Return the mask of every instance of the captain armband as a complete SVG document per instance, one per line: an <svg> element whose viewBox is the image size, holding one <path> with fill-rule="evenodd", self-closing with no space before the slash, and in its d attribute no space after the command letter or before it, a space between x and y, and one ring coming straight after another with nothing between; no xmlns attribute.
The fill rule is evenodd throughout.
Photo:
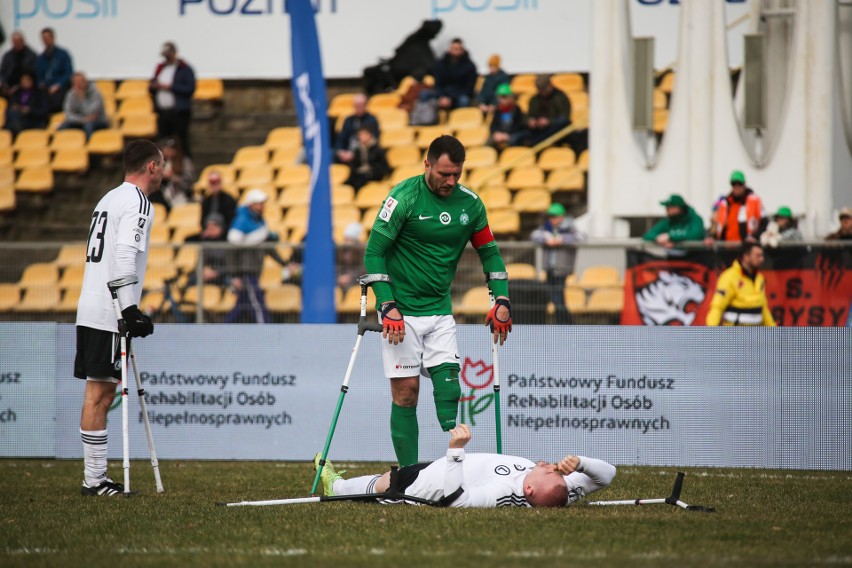
<svg viewBox="0 0 852 568"><path fill-rule="evenodd" d="M375 274L365 274L360 276L358 280L360 284L370 285L376 282L384 282L391 283L390 275L377 273Z"/></svg>
<svg viewBox="0 0 852 568"><path fill-rule="evenodd" d="M508 272L491 272L487 273L486 277L488 281L497 280L508 280Z"/></svg>

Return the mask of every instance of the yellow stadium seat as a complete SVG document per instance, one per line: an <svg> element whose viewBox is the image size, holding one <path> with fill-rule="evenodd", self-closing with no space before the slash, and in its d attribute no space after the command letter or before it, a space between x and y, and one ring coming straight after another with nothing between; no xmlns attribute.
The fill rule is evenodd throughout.
<svg viewBox="0 0 852 568"><path fill-rule="evenodd" d="M488 126L481 125L479 126L461 128L456 131L455 136L466 148L470 148L478 146L483 146L489 141L490 133Z"/></svg>
<svg viewBox="0 0 852 568"><path fill-rule="evenodd" d="M149 80L144 80L129 79L121 82L115 92L115 98L118 100L129 98L144 96L150 96L149 91Z"/></svg>
<svg viewBox="0 0 852 568"><path fill-rule="evenodd" d="M277 227L281 222L283 218L283 212L281 207L275 203L275 199L270 199L269 203L264 207L263 218L270 228Z"/></svg>
<svg viewBox="0 0 852 568"><path fill-rule="evenodd" d="M415 142L421 149L427 149L435 139L442 135L450 134L449 128L445 125L432 125L428 126L422 126L416 127L416 135Z"/></svg>
<svg viewBox="0 0 852 568"><path fill-rule="evenodd" d="M332 186L344 184L349 177L350 173L350 167L345 164L331 164L329 174L330 178L330 182ZM310 172L309 168L307 172Z"/></svg>
<svg viewBox="0 0 852 568"><path fill-rule="evenodd" d="M199 248L197 245L187 244L179 247L174 259L174 265L179 269L185 271L194 271L197 267L199 255Z"/></svg>
<svg viewBox="0 0 852 568"><path fill-rule="evenodd" d="M86 244L64 244L60 249L57 258L53 261L56 265L63 268L76 265L83 266L86 261Z"/></svg>
<svg viewBox="0 0 852 568"><path fill-rule="evenodd" d="M270 150L274 150L280 148L300 148L302 145L302 135L300 127L275 127L267 135L264 145Z"/></svg>
<svg viewBox="0 0 852 568"><path fill-rule="evenodd" d="M269 165L276 169L286 168L291 167L299 163L300 156L303 150L301 146L296 146L292 147L278 147L273 150L269 161Z"/></svg>
<svg viewBox="0 0 852 568"><path fill-rule="evenodd" d="M23 292L23 296L20 303L15 307L15 311L20 312L46 312L55 310L60 301L60 290L56 283L43 285L27 287Z"/></svg>
<svg viewBox="0 0 852 568"><path fill-rule="evenodd" d="M61 287L61 298L59 303L55 307L56 311L68 313L69 312L76 312L81 292L81 285L76 286Z"/></svg>
<svg viewBox="0 0 852 568"><path fill-rule="evenodd" d="M546 188L540 187L528 187L518 191L512 202L512 207L520 213L540 213L546 211L551 203L551 193Z"/></svg>
<svg viewBox="0 0 852 568"><path fill-rule="evenodd" d="M624 306L624 292L622 288L602 288L593 290L589 297L586 309L590 312L597 312L616 313L621 312Z"/></svg>
<svg viewBox="0 0 852 568"><path fill-rule="evenodd" d="M328 116L335 117L346 116L352 113L354 109L353 102L356 93L342 93L337 95L336 95L331 99L328 110Z"/></svg>
<svg viewBox="0 0 852 568"><path fill-rule="evenodd" d="M214 313L226 313L231 311L236 304L237 295L232 290L228 289L223 291L219 304L211 309L210 311Z"/></svg>
<svg viewBox="0 0 852 568"><path fill-rule="evenodd" d="M621 285L621 280L617 269L610 266L590 266L583 271L578 283L581 287L588 288L619 286Z"/></svg>
<svg viewBox="0 0 852 568"><path fill-rule="evenodd" d="M177 272L174 265L153 265L146 268L145 279L143 285L143 290L161 290L165 288L166 280L171 280L176 276Z"/></svg>
<svg viewBox="0 0 852 568"><path fill-rule="evenodd" d="M414 144L416 133L415 128L408 126L402 126L402 127L390 129L382 129L380 134L379 143L382 148L392 148L398 146L402 146Z"/></svg>
<svg viewBox="0 0 852 568"><path fill-rule="evenodd" d="M520 279L535 280L540 279L536 269L532 264L526 263L509 263L505 266L510 279Z"/></svg>
<svg viewBox="0 0 852 568"><path fill-rule="evenodd" d="M669 94L672 92L675 79L675 71L669 71L663 75L659 85L659 89L663 91L664 93Z"/></svg>
<svg viewBox="0 0 852 568"><path fill-rule="evenodd" d="M386 155L388 163L391 168L407 165L421 164L423 157L423 151L415 145L411 144L392 146L387 150Z"/></svg>
<svg viewBox="0 0 852 568"><path fill-rule="evenodd" d="M390 92L388 93L378 93L371 96L367 102L367 108L368 112L373 113L380 109L397 109L401 101L401 95L395 92Z"/></svg>
<svg viewBox="0 0 852 568"><path fill-rule="evenodd" d="M665 109L668 105L668 101L667 96L665 92L659 88L655 88L653 92L653 109Z"/></svg>
<svg viewBox="0 0 852 568"><path fill-rule="evenodd" d="M530 187L544 187L545 177L542 169L535 165L529 165L527 166L521 166L513 168L509 173L505 185L512 190L517 190Z"/></svg>
<svg viewBox="0 0 852 568"><path fill-rule="evenodd" d="M151 97L147 95L141 96L126 97L120 100L115 113L115 117L122 118L134 115L152 115L154 111L153 103Z"/></svg>
<svg viewBox="0 0 852 568"><path fill-rule="evenodd" d="M585 90L583 78L580 74L574 73L556 73L551 78L551 82L554 87L566 93L566 94L575 91L581 91Z"/></svg>
<svg viewBox="0 0 852 568"><path fill-rule="evenodd" d="M494 185L501 186L505 186L505 173L500 166L491 166L476 168L466 173L465 176L464 184L471 187L476 190L486 186Z"/></svg>
<svg viewBox="0 0 852 568"><path fill-rule="evenodd" d="M46 148L49 144L50 133L45 129L28 129L20 132L14 140L13 147L17 152L28 148Z"/></svg>
<svg viewBox="0 0 852 568"><path fill-rule="evenodd" d="M172 265L174 258L174 249L170 246L152 246L148 252L148 266L163 266Z"/></svg>
<svg viewBox="0 0 852 568"><path fill-rule="evenodd" d="M268 165L256 165L242 168L236 181L236 185L240 190L244 190L252 188L256 186L263 186L274 182L274 169Z"/></svg>
<svg viewBox="0 0 852 568"><path fill-rule="evenodd" d="M455 312L462 316L472 317L475 316L485 316L491 308L490 299L487 286L478 286L469 289L463 294L459 304L455 309Z"/></svg>
<svg viewBox="0 0 852 568"><path fill-rule="evenodd" d="M183 244L188 237L199 234L200 230L200 227L184 226L180 226L173 229L169 242L173 244Z"/></svg>
<svg viewBox="0 0 852 568"><path fill-rule="evenodd" d="M269 159L269 149L264 146L245 146L238 149L235 154L231 164L237 171L247 167L260 166L268 165Z"/></svg>
<svg viewBox="0 0 852 568"><path fill-rule="evenodd" d="M301 290L298 285L290 284L283 284L277 287L269 289L265 291L265 298L268 309L272 312L279 313L297 313L302 311L302 303Z"/></svg>
<svg viewBox="0 0 852 568"><path fill-rule="evenodd" d="M284 187L277 201L278 205L286 209L295 206L305 206L309 204L310 200L310 186L306 184L295 184Z"/></svg>
<svg viewBox="0 0 852 568"><path fill-rule="evenodd" d="M20 303L21 289L16 283L0 283L0 311L4 312L12 310Z"/></svg>
<svg viewBox="0 0 852 568"><path fill-rule="evenodd" d="M218 286L206 284L201 286L200 298L203 311L212 311L219 305L222 295L222 291ZM199 286L195 285L188 287L183 295L180 308L182 312L193 313L197 310L197 306L199 302Z"/></svg>
<svg viewBox="0 0 852 568"><path fill-rule="evenodd" d="M50 163L51 153L49 147L28 147L18 151L14 164L15 169L19 170L31 167L47 167Z"/></svg>
<svg viewBox="0 0 852 568"><path fill-rule="evenodd" d="M288 208L285 214L282 222L284 227L289 230L298 229L307 229L309 210L309 205L295 205Z"/></svg>
<svg viewBox="0 0 852 568"><path fill-rule="evenodd" d="M201 218L201 204L197 202L191 202L174 206L169 213L167 219L167 225L169 228L182 227L194 227L200 230Z"/></svg>
<svg viewBox="0 0 852 568"><path fill-rule="evenodd" d="M580 128L586 127L588 122L589 108L589 94L583 91L576 91L568 93L571 104L571 121Z"/></svg>
<svg viewBox="0 0 852 568"><path fill-rule="evenodd" d="M521 94L533 94L537 92L535 85L535 81L536 75L532 74L518 74L513 77L510 83L511 88L514 95L517 96Z"/></svg>
<svg viewBox="0 0 852 568"><path fill-rule="evenodd" d="M476 107L463 107L454 109L449 112L448 119L446 127L455 131L461 129L481 126L483 123L483 115L481 110Z"/></svg>
<svg viewBox="0 0 852 568"><path fill-rule="evenodd" d="M529 104L531 99L533 95L532 93L521 93L517 98L516 103L518 107L523 113L527 113L529 110Z"/></svg>
<svg viewBox="0 0 852 568"><path fill-rule="evenodd" d="M361 223L363 227L368 230L371 230L380 210L380 206L374 206L365 210L361 218Z"/></svg>
<svg viewBox="0 0 852 568"><path fill-rule="evenodd" d="M517 234L520 230L520 217L518 212L510 208L498 209L488 212L489 225L493 233L503 235L512 235Z"/></svg>
<svg viewBox="0 0 852 568"><path fill-rule="evenodd" d="M98 80L94 82L95 87L104 99L109 98L115 98L116 94L116 86L115 81L111 80Z"/></svg>
<svg viewBox="0 0 852 568"><path fill-rule="evenodd" d="M222 181L223 189L233 188L236 177L236 169L230 164L216 163L205 166L194 185L195 191L203 191L207 189L208 185L208 178L211 172L215 172L219 174Z"/></svg>
<svg viewBox="0 0 852 568"><path fill-rule="evenodd" d="M514 146L503 149L498 162L500 166L507 167L515 167L535 165L536 159L535 153L529 148Z"/></svg>
<svg viewBox="0 0 852 568"><path fill-rule="evenodd" d="M0 186L5 186L14 185L15 177L15 171L10 162L9 164L0 164Z"/></svg>
<svg viewBox="0 0 852 568"><path fill-rule="evenodd" d="M64 268L58 282L60 288L78 287L82 286L83 276L85 268L85 264L74 264L76 265L71 265Z"/></svg>
<svg viewBox="0 0 852 568"><path fill-rule="evenodd" d="M0 167L8 166L12 167L13 162L14 150L10 147L0 147Z"/></svg>
<svg viewBox="0 0 852 568"><path fill-rule="evenodd" d="M488 166L492 166L496 164L498 159L497 151L492 147L488 146L479 146L477 147L471 147L467 149L465 163L465 168L478 168Z"/></svg>
<svg viewBox="0 0 852 568"><path fill-rule="evenodd" d="M170 242L171 228L166 223L158 224L155 223L151 229L150 234L150 245L162 244L166 244Z"/></svg>
<svg viewBox="0 0 852 568"><path fill-rule="evenodd" d="M65 118L65 113L61 112L57 112L50 115L50 116L47 128L48 132L52 135L55 135L59 131L59 126L64 122Z"/></svg>
<svg viewBox="0 0 852 568"><path fill-rule="evenodd" d="M348 314L360 313L360 299L361 297L360 286L352 286L344 293L341 301L338 305L338 312ZM372 288L368 286L367 295L367 312L375 311L376 300Z"/></svg>
<svg viewBox="0 0 852 568"><path fill-rule="evenodd" d="M388 194L391 188L390 184L383 182L377 182L373 181L366 184L357 191L354 202L357 207L364 209L380 206Z"/></svg>
<svg viewBox="0 0 852 568"><path fill-rule="evenodd" d="M653 128L655 133L660 133L664 132L667 126L668 118L668 111L665 107L661 109L654 109Z"/></svg>
<svg viewBox="0 0 852 568"><path fill-rule="evenodd" d="M12 148L12 132L8 130L4 130L0 129L0 148Z"/></svg>
<svg viewBox="0 0 852 568"><path fill-rule="evenodd" d="M582 191L585 186L585 178L582 170L578 167L574 166L569 167L554 169L547 177L546 187L551 191Z"/></svg>
<svg viewBox="0 0 852 568"><path fill-rule="evenodd" d="M14 184L6 184L4 185L0 185L0 212L9 212L15 210L16 206L16 199L14 187Z"/></svg>
<svg viewBox="0 0 852 568"><path fill-rule="evenodd" d="M87 143L87 149L90 154L107 155L117 155L123 152L124 145L122 133L119 129L102 129L94 132Z"/></svg>
<svg viewBox="0 0 852 568"><path fill-rule="evenodd" d="M549 147L542 151L538 158L537 165L543 170L547 172L560 168L566 168L574 165L576 161L576 156L573 149L566 147Z"/></svg>
<svg viewBox="0 0 852 568"><path fill-rule="evenodd" d="M361 212L356 206L349 204L351 205L336 205L332 210L332 222L333 226L345 227L353 223L359 223L361 218Z"/></svg>
<svg viewBox="0 0 852 568"><path fill-rule="evenodd" d="M412 165L395 167L392 172L390 180L394 184L398 183L406 179L423 174L424 172L424 166L421 164L416 164Z"/></svg>
<svg viewBox="0 0 852 568"><path fill-rule="evenodd" d="M86 145L86 136L84 131L76 129L68 129L55 132L52 136L50 144L50 148L53 152L63 149L85 149Z"/></svg>
<svg viewBox="0 0 852 568"><path fill-rule="evenodd" d="M577 159L577 166L584 172L588 171L589 163L589 152L587 148L581 152Z"/></svg>
<svg viewBox="0 0 852 568"><path fill-rule="evenodd" d="M291 185L302 184L306 185L310 184L311 178L311 174L310 167L306 164L296 164L290 167L280 169L277 174L274 180L275 185L279 187L283 187Z"/></svg>
<svg viewBox="0 0 852 568"><path fill-rule="evenodd" d="M123 137L128 138L152 138L156 136L157 132L157 124L156 115L152 114L139 114L127 115L121 118L120 129Z"/></svg>
<svg viewBox="0 0 852 568"><path fill-rule="evenodd" d="M332 185L331 192L331 203L333 206L344 205L350 205L354 207L355 190L352 186L343 184Z"/></svg>
<svg viewBox="0 0 852 568"><path fill-rule="evenodd" d="M587 294L584 289L572 286L565 287L564 296L566 305L569 311L573 313L580 313L586 311L587 298Z"/></svg>
<svg viewBox="0 0 852 568"><path fill-rule="evenodd" d="M26 266L17 284L23 288L35 286L40 286L57 283L59 279L59 271L57 266L53 263L40 263L33 263Z"/></svg>
<svg viewBox="0 0 852 568"><path fill-rule="evenodd" d="M154 225L162 224L166 222L168 211L165 205L161 203L153 203L153 210L154 214L153 221Z"/></svg>
<svg viewBox="0 0 852 568"><path fill-rule="evenodd" d="M50 164L51 169L56 172L76 172L81 173L86 172L89 168L89 155L84 146L77 148L64 148L57 151L54 156Z"/></svg>
<svg viewBox="0 0 852 568"><path fill-rule="evenodd" d="M204 101L221 101L224 96L224 84L222 80L217 78L208 78L204 79L197 79L196 84L196 89L193 95L193 100Z"/></svg>
<svg viewBox="0 0 852 568"><path fill-rule="evenodd" d="M504 186L492 185L494 186L487 186L478 193L488 211L495 209L507 208L511 206L512 195L508 188Z"/></svg>
<svg viewBox="0 0 852 568"><path fill-rule="evenodd" d="M104 111L108 121L111 122L113 121L115 116L118 104L117 99L113 98L104 98L103 101L104 107Z"/></svg>
<svg viewBox="0 0 852 568"><path fill-rule="evenodd" d="M52 191L54 184L54 179L53 174L49 166L33 167L23 169L15 183L15 190L20 192L37 193L44 193Z"/></svg>
<svg viewBox="0 0 852 568"><path fill-rule="evenodd" d="M379 124L380 131L404 128L409 127L409 115L407 111L403 109L394 107L379 107L373 112Z"/></svg>

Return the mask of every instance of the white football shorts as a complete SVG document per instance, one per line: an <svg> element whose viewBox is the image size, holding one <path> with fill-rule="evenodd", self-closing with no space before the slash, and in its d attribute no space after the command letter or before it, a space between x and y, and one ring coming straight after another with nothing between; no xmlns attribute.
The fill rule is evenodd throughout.
<svg viewBox="0 0 852 568"><path fill-rule="evenodd" d="M382 354L385 377L390 378L410 377L422 375L429 376L427 369L443 363L460 363L458 351L455 320L452 315L438 315L434 316L404 316L405 336L403 342L397 345L390 344L386 339L382 337Z"/></svg>

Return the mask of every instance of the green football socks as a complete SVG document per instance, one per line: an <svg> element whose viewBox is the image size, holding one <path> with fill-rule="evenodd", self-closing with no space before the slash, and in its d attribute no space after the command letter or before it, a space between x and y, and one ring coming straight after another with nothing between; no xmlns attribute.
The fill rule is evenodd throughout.
<svg viewBox="0 0 852 568"><path fill-rule="evenodd" d="M418 447L419 429L416 411L416 407L402 407L392 403L390 423L392 441L397 458L400 467L411 465L418 462Z"/></svg>
<svg viewBox="0 0 852 568"><path fill-rule="evenodd" d="M433 395L438 421L443 431L448 431L455 427L461 390L458 377L460 368L458 364L452 363L443 363L429 369L433 384Z"/></svg>

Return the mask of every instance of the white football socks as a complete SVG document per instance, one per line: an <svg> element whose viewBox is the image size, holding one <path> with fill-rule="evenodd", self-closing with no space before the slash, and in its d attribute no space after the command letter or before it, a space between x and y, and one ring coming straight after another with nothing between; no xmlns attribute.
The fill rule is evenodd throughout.
<svg viewBox="0 0 852 568"><path fill-rule="evenodd" d="M345 495L366 494L375 493L374 487L376 483L381 477L381 475L369 475L346 479L339 479L333 482L333 490L335 495Z"/></svg>
<svg viewBox="0 0 852 568"><path fill-rule="evenodd" d="M83 444L84 468L84 479L86 484L90 487L97 486L106 478L107 464L107 430L85 431L81 429L80 432Z"/></svg>

